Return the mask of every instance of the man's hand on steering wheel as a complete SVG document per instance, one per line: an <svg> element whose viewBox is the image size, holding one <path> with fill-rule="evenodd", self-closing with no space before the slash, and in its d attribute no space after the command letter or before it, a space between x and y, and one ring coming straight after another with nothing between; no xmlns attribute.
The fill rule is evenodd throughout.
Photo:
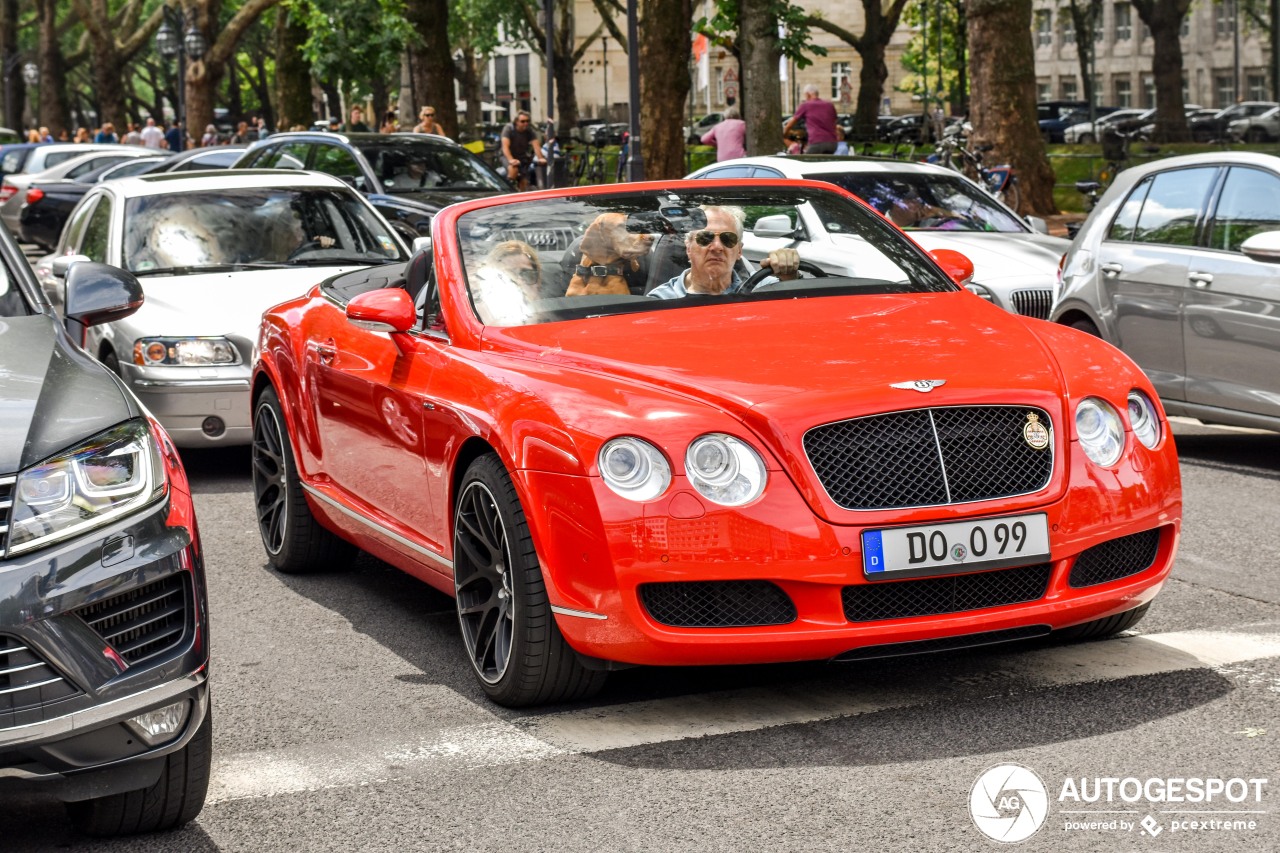
<svg viewBox="0 0 1280 853"><path fill-rule="evenodd" d="M792 280L798 277L801 260L799 252L793 248L782 248L771 251L766 259L762 260L760 266L771 270L773 275L780 280Z"/></svg>

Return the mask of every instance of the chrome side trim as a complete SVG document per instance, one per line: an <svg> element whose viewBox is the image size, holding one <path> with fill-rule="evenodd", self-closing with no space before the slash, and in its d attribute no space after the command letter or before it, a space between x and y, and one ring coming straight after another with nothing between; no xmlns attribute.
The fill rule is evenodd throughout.
<svg viewBox="0 0 1280 853"><path fill-rule="evenodd" d="M362 516L311 486L303 482L302 487L307 493L337 510L347 516L375 530L381 535L385 536L435 561L451 571L455 568L451 561L432 551L396 533L385 527Z"/></svg>
<svg viewBox="0 0 1280 853"><path fill-rule="evenodd" d="M153 705L182 696L206 683L207 675L203 668L186 676L150 689L56 718L0 730L0 748L43 741L85 730L96 725L128 717Z"/></svg>
<svg viewBox="0 0 1280 853"><path fill-rule="evenodd" d="M207 380L156 380L136 379L132 383L135 387L146 388L234 388L248 391L250 387L249 381L240 379L226 380L211 379Z"/></svg>
<svg viewBox="0 0 1280 853"><path fill-rule="evenodd" d="M552 605L551 608L552 612L561 615L590 619L597 620L607 620L607 615L586 611L571 609L560 606Z"/></svg>

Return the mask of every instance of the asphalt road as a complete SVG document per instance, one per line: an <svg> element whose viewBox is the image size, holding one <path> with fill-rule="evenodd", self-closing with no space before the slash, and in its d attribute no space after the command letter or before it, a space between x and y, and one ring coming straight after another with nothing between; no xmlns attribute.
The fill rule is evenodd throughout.
<svg viewBox="0 0 1280 853"><path fill-rule="evenodd" d="M469 674L449 599L370 557L341 574L294 579L266 569L252 511L247 449L188 454L211 583L215 765L209 801L197 821L179 832L108 843L76 837L57 802L37 797L0 799L0 850L189 851L948 851L1280 851L1280 583L1277 509L1280 505L1280 435L1177 425L1186 500L1184 534L1173 578L1132 637L1071 646L1042 645L883 662L706 669L637 669L614 674L601 697L581 705L517 712L489 705ZM1040 829L1020 844L989 841L970 814L970 794L984 771L1007 763L1029 768L1045 787L1010 782L1000 797L1021 796L1025 806L990 799L984 826L1010 831L1010 814L1042 818ZM1208 803L1175 796L1217 784L1223 787ZM1101 783L1105 797L1087 801Z"/></svg>

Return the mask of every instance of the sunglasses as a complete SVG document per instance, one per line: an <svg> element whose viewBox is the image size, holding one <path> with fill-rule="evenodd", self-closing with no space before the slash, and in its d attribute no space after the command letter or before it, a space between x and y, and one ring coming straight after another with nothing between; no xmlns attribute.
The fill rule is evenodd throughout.
<svg viewBox="0 0 1280 853"><path fill-rule="evenodd" d="M425 113L421 113L422 117L434 117L436 113L432 112L423 112Z"/></svg>
<svg viewBox="0 0 1280 853"><path fill-rule="evenodd" d="M699 246L708 247L718 236L723 247L727 249L733 249L739 242L740 238L736 233L731 231L717 232L706 230L701 230L693 233L693 239Z"/></svg>

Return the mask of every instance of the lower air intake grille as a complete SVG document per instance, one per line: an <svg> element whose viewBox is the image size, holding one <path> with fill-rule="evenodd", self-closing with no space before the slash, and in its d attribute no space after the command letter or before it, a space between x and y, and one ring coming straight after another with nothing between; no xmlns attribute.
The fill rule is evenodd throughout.
<svg viewBox="0 0 1280 853"><path fill-rule="evenodd" d="M1017 314L1048 320L1052 303L1052 291L1048 289L1014 291L1011 295L1012 306Z"/></svg>
<svg viewBox="0 0 1280 853"><path fill-rule="evenodd" d="M652 618L662 624L678 627L744 627L789 624L797 619L794 603L777 585L766 581L708 581L704 582L674 582L642 584L639 588L640 599Z"/></svg>
<svg viewBox="0 0 1280 853"><path fill-rule="evenodd" d="M1045 636L1052 632L1049 625L1036 625L996 631L919 641L861 647L837 656L834 661L845 662L890 657L941 652L972 648Z"/></svg>
<svg viewBox="0 0 1280 853"><path fill-rule="evenodd" d="M1068 579L1070 587L1077 588L1104 583L1137 574L1151 567L1155 560L1159 545L1160 535L1159 528L1119 538L1102 543L1086 550L1077 557Z"/></svg>
<svg viewBox="0 0 1280 853"><path fill-rule="evenodd" d="M80 694L80 690L61 676L42 656L15 637L0 634L0 730L15 724L13 713L40 708L45 705Z"/></svg>
<svg viewBox="0 0 1280 853"><path fill-rule="evenodd" d="M185 573L180 572L146 585L78 609L76 613L133 667L164 654L180 644L186 631L189 596Z"/></svg>
<svg viewBox="0 0 1280 853"><path fill-rule="evenodd" d="M969 611L1037 600L1045 595L1050 574L1050 565L1046 563L1030 566L965 575L846 586L842 591L842 601L846 618L851 622L864 622Z"/></svg>

